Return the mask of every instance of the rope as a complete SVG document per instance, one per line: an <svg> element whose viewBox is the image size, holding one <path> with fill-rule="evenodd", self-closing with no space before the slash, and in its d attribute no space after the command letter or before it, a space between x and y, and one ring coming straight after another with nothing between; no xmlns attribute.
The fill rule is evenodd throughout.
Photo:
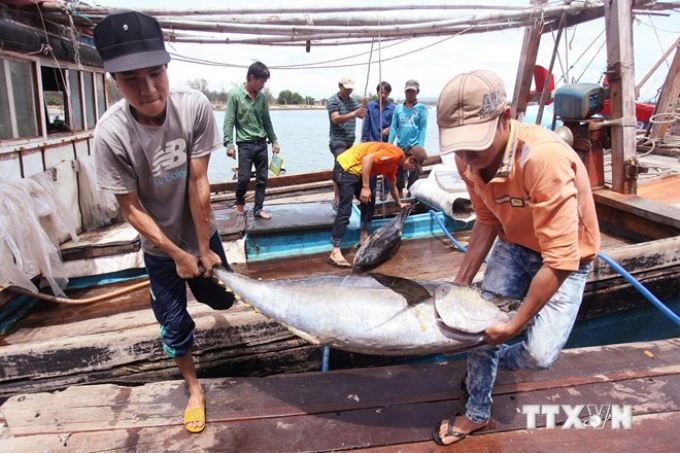
<svg viewBox="0 0 680 453"><path fill-rule="evenodd" d="M370 74L371 64L373 52L374 40L372 40L369 55L369 57L366 80L365 86L363 94L363 98L366 99L369 80Z"/></svg>
<svg viewBox="0 0 680 453"><path fill-rule="evenodd" d="M123 295L149 286L150 282L147 280L125 288L105 294L83 299L76 299L64 298L32 291L21 287L12 285L5 288L8 291L17 294L21 294L36 298L36 299L68 305L81 305L88 304L118 297Z"/></svg>
<svg viewBox="0 0 680 453"><path fill-rule="evenodd" d="M380 32L378 32L378 68L379 90L377 94L378 98L379 112L379 125L380 139L382 142L382 134L383 126L382 122L383 118L383 106L380 101L382 88L382 56L381 52L382 48L381 43L382 40ZM384 189L385 181L384 176L379 176L376 186L376 190L380 198L382 215L384 219L386 216L386 210L385 203L386 197ZM380 18L378 18L378 26L380 26Z"/></svg>

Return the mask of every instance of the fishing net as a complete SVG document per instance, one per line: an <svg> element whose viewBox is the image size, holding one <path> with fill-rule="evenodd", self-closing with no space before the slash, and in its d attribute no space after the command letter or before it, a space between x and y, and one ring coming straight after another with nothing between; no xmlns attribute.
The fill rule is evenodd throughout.
<svg viewBox="0 0 680 453"><path fill-rule="evenodd" d="M57 240L64 232L76 240L75 228L64 215L66 211L50 176L45 174L35 176L8 183L0 183L0 197L4 200L0 207L0 282L1 286L17 285L33 291L37 290L31 279L41 273L55 295L64 296L63 290L68 282L66 270L61 258Z"/></svg>

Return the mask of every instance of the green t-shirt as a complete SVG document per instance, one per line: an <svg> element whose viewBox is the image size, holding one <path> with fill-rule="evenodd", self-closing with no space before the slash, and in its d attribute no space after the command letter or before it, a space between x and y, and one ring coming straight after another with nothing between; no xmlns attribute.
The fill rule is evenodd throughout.
<svg viewBox="0 0 680 453"><path fill-rule="evenodd" d="M277 144L277 138L274 132L265 95L259 91L254 101L248 94L244 85L233 88L229 95L223 130L223 144L228 150L233 149L235 143L250 141L257 141L266 138L273 144ZM234 127L236 131L235 141L234 138Z"/></svg>

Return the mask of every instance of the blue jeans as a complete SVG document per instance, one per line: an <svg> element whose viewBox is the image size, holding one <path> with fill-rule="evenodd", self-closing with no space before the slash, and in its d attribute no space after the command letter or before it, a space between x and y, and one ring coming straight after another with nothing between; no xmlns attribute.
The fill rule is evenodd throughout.
<svg viewBox="0 0 680 453"><path fill-rule="evenodd" d="M359 198L361 193L362 185L361 177L350 173L346 171L336 162L333 177L338 186L338 193L339 197L337 213L333 225L330 242L335 247L340 247L344 235L351 216L352 205L354 197ZM369 231L374 211L375 201L375 197L372 195L371 200L368 204L362 203L360 205L361 218L360 229L363 231Z"/></svg>
<svg viewBox="0 0 680 453"><path fill-rule="evenodd" d="M157 320L161 326L161 337L165 353L171 358L185 356L190 350L193 344L195 323L187 310L187 283L197 301L204 303L217 310L224 310L229 308L233 305L234 299L233 293L229 293L210 279L201 277L188 279L183 279L177 275L175 261L169 257L152 255L145 253L144 258L151 286L150 292L152 309ZM218 232L210 238L210 248L221 257L223 266L231 271Z"/></svg>
<svg viewBox="0 0 680 453"><path fill-rule="evenodd" d="M242 142L238 144L238 180L236 192L236 205L245 206L245 197L251 175L251 169L254 163L256 174L256 178L253 214L257 216L262 209L265 197L265 191L268 178L268 148L266 140L264 139L258 142Z"/></svg>
<svg viewBox="0 0 680 453"><path fill-rule="evenodd" d="M532 321L522 342L511 345L504 344L486 347L468 353L467 369L468 373L467 385L469 397L466 407L466 416L475 423L484 423L491 417L492 391L498 369L509 370L539 370L548 369L555 361L568 338L578 313L590 267L588 263L582 265L566 279L553 296ZM531 281L543 264L540 254L520 246L497 239L490 255L482 284L483 295L493 293L520 300L525 297Z"/></svg>

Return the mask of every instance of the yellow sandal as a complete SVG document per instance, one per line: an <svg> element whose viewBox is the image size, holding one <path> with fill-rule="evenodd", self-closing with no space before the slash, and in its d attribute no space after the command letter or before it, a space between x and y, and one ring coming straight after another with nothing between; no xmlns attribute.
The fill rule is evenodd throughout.
<svg viewBox="0 0 680 453"><path fill-rule="evenodd" d="M185 410L183 420L184 425L186 430L192 433L200 433L205 429L206 425L206 410L205 406L201 406L189 410ZM193 422L203 422L202 426L194 427L188 425Z"/></svg>

